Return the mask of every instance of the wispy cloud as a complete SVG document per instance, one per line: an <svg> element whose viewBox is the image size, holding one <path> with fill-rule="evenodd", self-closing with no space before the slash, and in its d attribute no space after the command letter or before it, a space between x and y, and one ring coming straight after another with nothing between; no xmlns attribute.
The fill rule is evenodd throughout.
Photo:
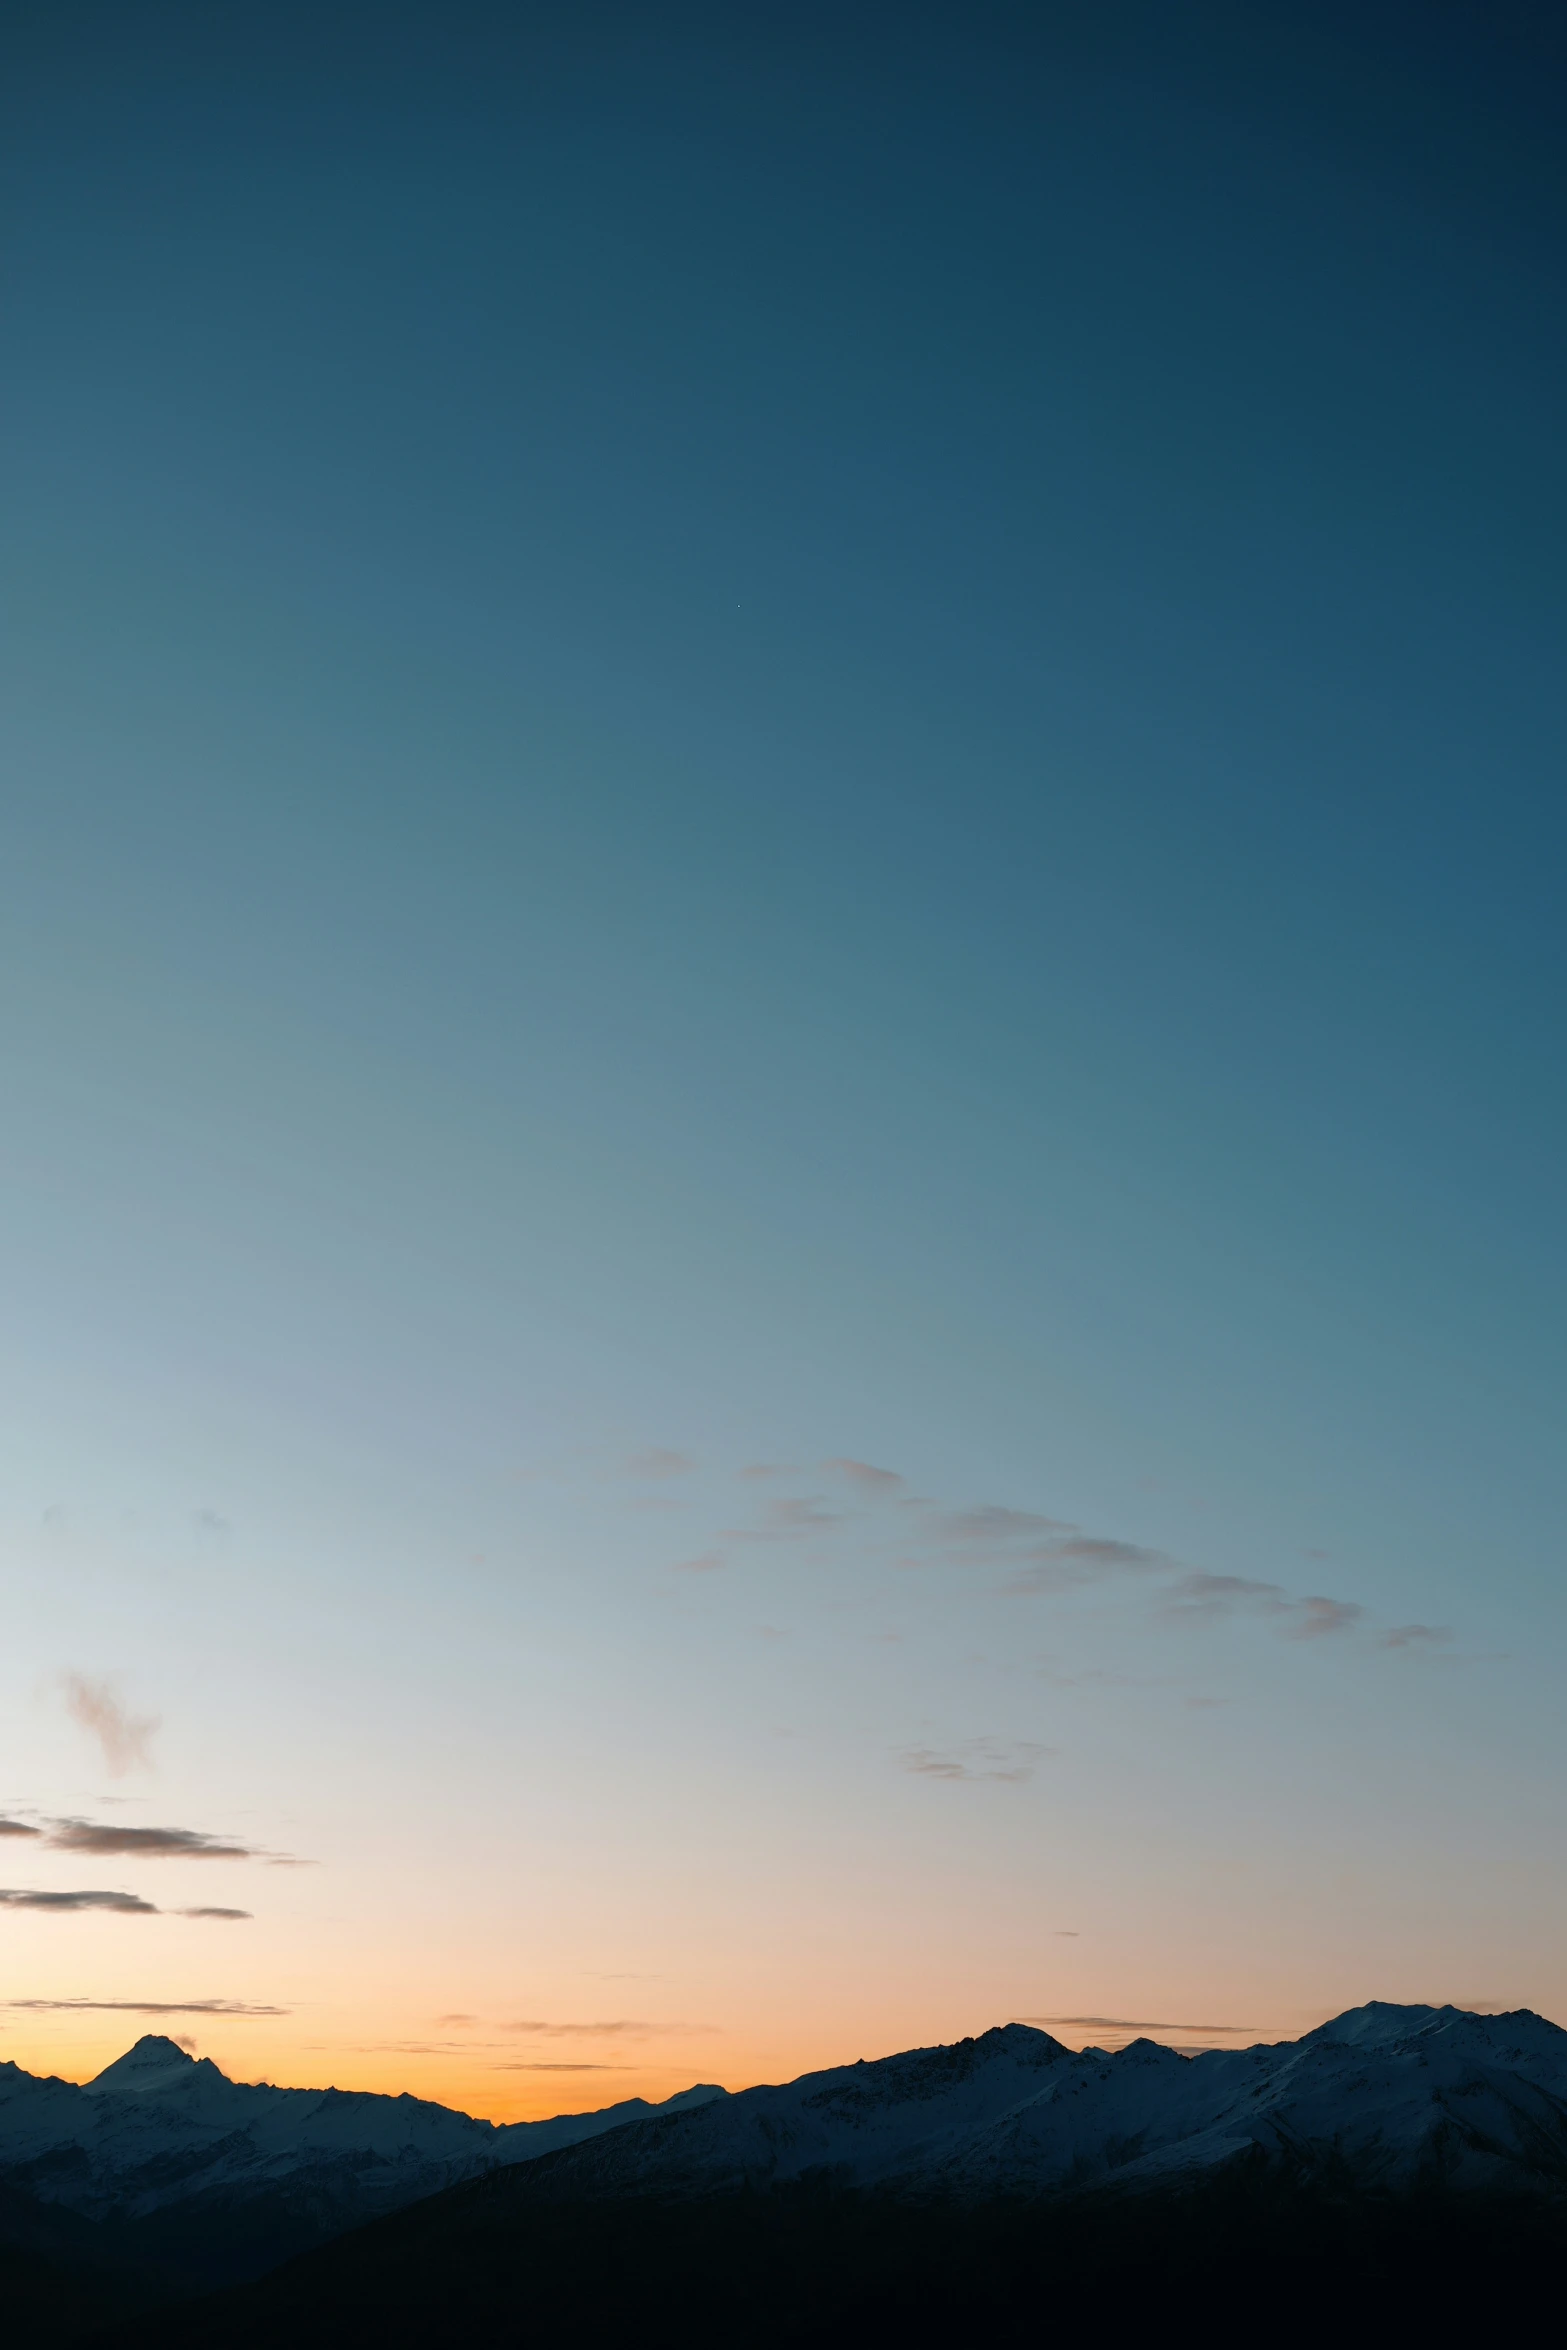
<svg viewBox="0 0 1567 2350"><path fill-rule="evenodd" d="M1183 1576L1162 1595L1162 1612L1171 1617L1215 1617L1244 1609L1276 1614L1285 1596L1280 1586L1270 1582L1224 1574L1193 1572Z"/></svg>
<svg viewBox="0 0 1567 2350"><path fill-rule="evenodd" d="M358 2044L358 2053L387 2053L408 2056L444 2057L452 2054L476 2054L500 2043L449 2040L433 2042L412 2040L386 2043Z"/></svg>
<svg viewBox="0 0 1567 2350"><path fill-rule="evenodd" d="M1028 1509L988 1501L954 1508L912 1493L905 1475L850 1455L834 1455L818 1464L826 1494L800 1490L812 1473L800 1464L753 1463L738 1474L761 1487L749 1522L690 1536L691 1553L673 1563L673 1573L703 1574L756 1563L741 1546L810 1545L814 1555L828 1555L848 1544L862 1545L865 1563L881 1570L913 1567L990 1575L989 1595L1036 1601L1119 1586L1142 1613L1173 1628L1250 1617L1280 1641L1434 1653L1453 1637L1445 1627L1416 1622L1383 1628L1363 1602L1255 1575L1211 1572L1191 1565L1168 1549ZM933 1776L982 1777L965 1755L921 1749L909 1767ZM1067 1677L1048 1671L1042 1676L1065 1686ZM1196 1699L1196 1708L1221 1701Z"/></svg>
<svg viewBox="0 0 1567 2350"><path fill-rule="evenodd" d="M7 1818L0 1818L0 1836L10 1836L28 1838L40 1838L44 1832L39 1828Z"/></svg>
<svg viewBox="0 0 1567 2350"><path fill-rule="evenodd" d="M1069 1533L1032 1546L1026 1555L1030 1562L1013 1575L1004 1588L1018 1595L1059 1593L1089 1585L1109 1575L1130 1572L1146 1573L1171 1570L1175 1564L1163 1551L1117 1539Z"/></svg>
<svg viewBox="0 0 1567 2350"><path fill-rule="evenodd" d="M902 1768L911 1774L958 1782L1000 1782L1020 1785L1030 1779L1039 1760L1055 1753L1055 1748L1033 1741L1006 1741L986 1738L966 1741L956 1749L945 1752L923 1747L906 1750L899 1758Z"/></svg>
<svg viewBox="0 0 1567 2350"><path fill-rule="evenodd" d="M217 1998L170 2001L101 2000L85 1998L29 1998L2 2003L11 2010L42 2012L75 2012L80 2011L159 2015L197 2014L257 2018L284 2016L294 2012L289 2008Z"/></svg>
<svg viewBox="0 0 1567 2350"><path fill-rule="evenodd" d="M823 1464L824 1471L843 1478L866 1499L882 1499L891 1498L903 1492L907 1481L899 1474L848 1457L836 1457Z"/></svg>
<svg viewBox="0 0 1567 2350"><path fill-rule="evenodd" d="M1171 1620L1215 1619L1237 1613L1251 1613L1273 1619L1282 1636L1297 1640L1313 1640L1355 1630L1363 1625L1367 1612L1361 1604L1320 1595L1294 1596L1277 1583L1254 1578L1196 1572L1183 1575L1163 1593L1159 1611Z"/></svg>
<svg viewBox="0 0 1567 2350"><path fill-rule="evenodd" d="M252 1919L253 1913L243 1909L208 1905L183 1908L173 1913L187 1918L238 1921Z"/></svg>
<svg viewBox="0 0 1567 2350"><path fill-rule="evenodd" d="M633 2071L639 2069L632 2066L590 2062L513 2060L499 2063L489 2068L493 2070L514 2070L560 2074L573 2074Z"/></svg>
<svg viewBox="0 0 1567 2350"><path fill-rule="evenodd" d="M66 1709L99 1743L107 1769L116 1777L138 1768L151 1769L151 1741L160 1724L156 1716L133 1716L128 1712L107 1680L95 1680L75 1672L64 1675Z"/></svg>
<svg viewBox="0 0 1567 2350"><path fill-rule="evenodd" d="M1073 1534L1051 1543L1048 1547L1050 1557L1078 1562L1101 1571L1121 1569L1136 1570L1163 1567L1169 1563L1166 1553L1154 1548L1110 1538Z"/></svg>
<svg viewBox="0 0 1567 2350"><path fill-rule="evenodd" d="M772 1528L785 1534L804 1534L818 1531L841 1523L841 1513L828 1509L818 1496L780 1498L768 1506L767 1519Z"/></svg>
<svg viewBox="0 0 1567 2350"><path fill-rule="evenodd" d="M704 2024L617 2019L597 2022L556 2022L532 2020L514 2021L502 2028L524 2035L550 2038L635 2037L710 2035L719 2031L720 2027Z"/></svg>
<svg viewBox="0 0 1567 2350"><path fill-rule="evenodd" d="M1275 1581L1183 1570L1179 1561L1162 1548L1097 1534L1034 1514L985 1504L976 1509L942 1514L935 1523L945 1539L970 1553L993 1557L1008 1573L1003 1589L1016 1596L1046 1596L1066 1593L1126 1574L1148 1582L1160 1613L1172 1622L1242 1613L1271 1617L1280 1636L1303 1642L1371 1628L1367 1609L1360 1603L1320 1593L1297 1595ZM1444 1640L1448 1635L1430 1626L1397 1627L1381 1639L1384 1646L1415 1646Z"/></svg>
<svg viewBox="0 0 1567 2350"><path fill-rule="evenodd" d="M696 1464L691 1457L680 1451L664 1448L651 1448L632 1457L627 1464L628 1474L639 1479L660 1479L688 1474L694 1471Z"/></svg>
<svg viewBox="0 0 1567 2350"><path fill-rule="evenodd" d="M767 1504L760 1526L720 1529L720 1540L739 1543L775 1543L802 1539L822 1534L843 1523L843 1513L830 1510L819 1496L781 1497Z"/></svg>
<svg viewBox="0 0 1567 2350"><path fill-rule="evenodd" d="M1132 1688L1161 1688L1169 1685L1170 1677L1166 1675L1142 1675L1114 1671L1104 1668L1086 1668L1078 1672L1063 1672L1049 1665L1038 1668L1038 1678L1053 1687L1066 1688L1101 1687Z"/></svg>
<svg viewBox="0 0 1567 2350"><path fill-rule="evenodd" d="M1335 1634L1355 1628L1364 1621L1366 1611L1363 1605L1322 1595L1308 1595L1296 1600L1285 1599L1285 1609L1290 1619L1283 1628L1286 1637L1306 1640Z"/></svg>
<svg viewBox="0 0 1567 2350"><path fill-rule="evenodd" d="M1030 1538L1053 1533L1069 1533L1077 1531L1063 1522L1035 1513L989 1504L943 1514L938 1521L939 1529L948 1539L962 1543L984 1544Z"/></svg>

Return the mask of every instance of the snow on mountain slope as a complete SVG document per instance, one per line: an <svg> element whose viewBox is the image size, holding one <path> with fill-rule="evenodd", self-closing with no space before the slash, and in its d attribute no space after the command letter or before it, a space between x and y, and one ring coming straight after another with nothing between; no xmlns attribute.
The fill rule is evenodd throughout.
<svg viewBox="0 0 1567 2350"><path fill-rule="evenodd" d="M1437 2173L1456 2184L1567 2188L1567 2033L1527 2011L1485 2018L1458 2009L1372 2005L1342 2016L1295 2042L1187 2057L1143 2039L1117 2052L1070 2052L1046 2033L1012 2023L965 2042L807 2076L789 2085L745 2091L717 2105L625 2130L551 2167L558 2189L601 2193L652 2189L684 2193L831 2173L851 2183L978 2194L1154 2184L1204 2174L1252 2148L1309 2166L1336 2157L1364 2179L1397 2186Z"/></svg>
<svg viewBox="0 0 1567 2350"><path fill-rule="evenodd" d="M199 2196L243 2198L291 2186L329 2189L333 2202L355 2217L387 2210L499 2165L521 2162L618 2126L724 2094L711 2086L689 2090L660 2107L636 2098L596 2112L502 2127L414 2097L232 2083L209 2059L196 2060L167 2038L149 2034L86 2086L30 2075L13 2064L0 2064L0 2178L39 2198L93 2217L138 2218Z"/></svg>
<svg viewBox="0 0 1567 2350"><path fill-rule="evenodd" d="M784 2086L753 2089L724 2100L727 2122L713 2126L702 2111L677 2117L678 2127L638 2130L622 2161L574 2162L571 2175L597 2183L651 2185L684 2190L793 2179L814 2171L840 2170L860 2184L933 2171L967 2133L994 2125L1038 2096L1050 2070L1074 2060L1049 2034L1013 2023L971 2040L808 2075Z"/></svg>

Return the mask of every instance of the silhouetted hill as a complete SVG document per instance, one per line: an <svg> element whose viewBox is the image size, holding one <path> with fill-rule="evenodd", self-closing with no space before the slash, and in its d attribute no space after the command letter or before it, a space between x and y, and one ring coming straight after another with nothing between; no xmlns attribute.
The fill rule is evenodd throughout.
<svg viewBox="0 0 1567 2350"><path fill-rule="evenodd" d="M1555 2339L1567 2242L1560 2206L1453 2194L1382 2196L1300 2183L1257 2156L1217 2181L1133 2196L933 2202L816 2183L695 2197L565 2198L543 2172L501 2175L455 2190L296 2261L263 2282L110 2332L100 2350L460 2350L570 2343L574 2350L804 2350L913 2350L1199 2339L1208 2344L1414 2344Z"/></svg>
<svg viewBox="0 0 1567 2350"><path fill-rule="evenodd" d="M151 2302L167 2297L125 2275L103 2272L92 2264L70 2259L51 2259L34 2250L0 2242L0 2327L8 2350L40 2350L85 2339Z"/></svg>

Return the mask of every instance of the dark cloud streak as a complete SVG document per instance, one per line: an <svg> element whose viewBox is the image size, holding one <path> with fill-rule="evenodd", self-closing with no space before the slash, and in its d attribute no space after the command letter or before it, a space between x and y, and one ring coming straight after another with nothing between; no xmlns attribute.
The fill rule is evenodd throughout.
<svg viewBox="0 0 1567 2350"><path fill-rule="evenodd" d="M1038 1760L1057 1751L1037 1742L983 1739L967 1741L955 1754L924 1748L908 1749L900 1758L902 1768L911 1774L962 1783L992 1782L1023 1785L1031 1778Z"/></svg>
<svg viewBox="0 0 1567 2350"><path fill-rule="evenodd" d="M94 1910L127 1915L150 1916L165 1915L226 1921L249 1920L254 1913L235 1908L203 1905L165 1911L141 1897L129 1892L91 1889L87 1890L0 1889L0 1906L49 1913L70 1913Z"/></svg>
<svg viewBox="0 0 1567 2350"><path fill-rule="evenodd" d="M127 1914L154 1915L160 1914L154 1905L133 1894L102 1890L54 1891L14 1889L0 1889L0 1906L32 1910L63 1913L98 1910Z"/></svg>
<svg viewBox="0 0 1567 2350"><path fill-rule="evenodd" d="M223 1999L199 1999L170 2002L76 1998L50 1999L16 1999L3 2004L10 2010L34 2012L103 2012L154 2015L203 2014L207 2015L258 2018L283 2016L294 2012L289 2008Z"/></svg>
<svg viewBox="0 0 1567 2350"><path fill-rule="evenodd" d="M95 1823L75 1818L50 1822L46 1840L50 1848L100 1857L227 1859L242 1860L258 1857L256 1849L236 1840L185 1829Z"/></svg>

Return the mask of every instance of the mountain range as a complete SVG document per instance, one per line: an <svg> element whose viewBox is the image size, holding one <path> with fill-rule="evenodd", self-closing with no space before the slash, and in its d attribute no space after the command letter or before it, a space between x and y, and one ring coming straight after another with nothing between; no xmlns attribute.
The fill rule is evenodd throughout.
<svg viewBox="0 0 1567 2350"><path fill-rule="evenodd" d="M657 2106L637 2097L595 2112L501 2126L413 2096L240 2084L162 2035L148 2035L84 2086L0 2063L0 2181L92 2219L136 2220L203 2197L241 2200L295 2184L353 2218L370 2216L495 2167L523 2162L617 2126L724 2096L717 2086L696 2086Z"/></svg>
<svg viewBox="0 0 1567 2350"><path fill-rule="evenodd" d="M1155 2311L1174 2277L1261 2274L1305 2264L1294 2308L1332 2243L1345 2276L1359 2260L1374 2291L1445 2293L1439 2315L1458 2305L1461 2244L1474 2237L1473 2277L1559 2275L1567 2245L1567 2032L1527 2010L1500 2015L1372 2002L1290 2042L1186 2056L1148 2040L1074 2053L1043 2030L1014 2022L966 2039L729 2094L715 2088L504 2129L412 2098L242 2086L163 2039L148 2038L83 2088L0 2066L0 2237L79 2273L117 2266L159 2315L125 2338L138 2344L522 2341L558 2325L584 2341L827 2340L943 2340L936 2312L983 2308L998 2340L1043 2286L1087 2321L1107 2274ZM1497 2253L1496 2214L1510 2215L1505 2260Z"/></svg>
<svg viewBox="0 0 1567 2350"><path fill-rule="evenodd" d="M499 2166L526 2162L605 2130L725 2094L715 2086L694 2086L659 2107L636 2097L598 2111L502 2126L412 2096L239 2084L161 2035L147 2035L86 2085L32 2075L13 2063L0 2063L0 2241L95 2264L104 2262L182 2287L213 2285L257 2275L308 2246Z"/></svg>
<svg viewBox="0 0 1567 2350"><path fill-rule="evenodd" d="M812 2074L782 2087L756 2088L579 2148L550 2174L576 2191L694 2193L828 2176L844 2184L966 2197L1160 2186L1210 2173L1250 2153L1304 2167L1331 2160L1384 2189L1438 2179L1450 2186L1554 2192L1567 2185L1567 2032L1528 2010L1488 2017L1452 2008L1371 2004L1344 2013L1296 2041L1187 2056L1144 2038L1109 2054L1093 2047L1074 2054L1045 2031L1014 2022L961 2042Z"/></svg>

